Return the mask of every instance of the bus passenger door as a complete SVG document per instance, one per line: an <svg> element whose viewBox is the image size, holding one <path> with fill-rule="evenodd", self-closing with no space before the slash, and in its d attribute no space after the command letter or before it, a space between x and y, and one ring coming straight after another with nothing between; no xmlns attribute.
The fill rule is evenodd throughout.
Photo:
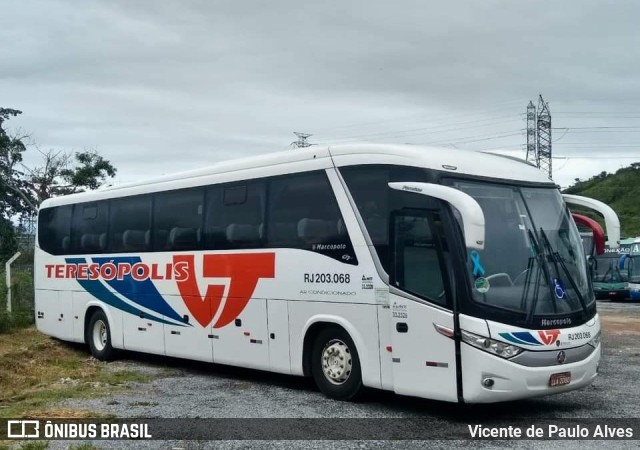
<svg viewBox="0 0 640 450"><path fill-rule="evenodd" d="M446 335L454 330L454 317L452 312L444 252L445 241L442 235L439 215L425 210L404 210L399 214L392 214L390 232L390 243L392 247L392 266L390 270L390 297L391 355L392 359L394 391L400 394L413 395L447 401L457 401L455 341Z"/></svg>

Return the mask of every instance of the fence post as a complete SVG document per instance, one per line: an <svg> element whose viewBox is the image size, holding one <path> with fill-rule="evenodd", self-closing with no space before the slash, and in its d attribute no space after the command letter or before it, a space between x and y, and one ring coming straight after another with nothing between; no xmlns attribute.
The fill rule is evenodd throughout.
<svg viewBox="0 0 640 450"><path fill-rule="evenodd" d="M17 251L5 264L6 283L7 287L7 306L6 308L8 313L12 313L11 290L11 265L16 259L20 257L21 253Z"/></svg>

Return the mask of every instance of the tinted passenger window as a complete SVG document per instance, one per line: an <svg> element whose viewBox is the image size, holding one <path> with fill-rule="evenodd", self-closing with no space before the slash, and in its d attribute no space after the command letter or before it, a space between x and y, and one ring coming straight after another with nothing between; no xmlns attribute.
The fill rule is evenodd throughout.
<svg viewBox="0 0 640 450"><path fill-rule="evenodd" d="M58 255L69 253L70 249L70 231L71 225L72 205L44 209L39 211L38 226L38 240L41 249L51 254Z"/></svg>
<svg viewBox="0 0 640 450"><path fill-rule="evenodd" d="M71 253L81 254L92 253L100 253L106 251L107 245L108 203L104 201L102 202L76 204L73 209L71 240Z"/></svg>
<svg viewBox="0 0 640 450"><path fill-rule="evenodd" d="M199 188L167 192L156 194L154 199L153 242L153 249L157 251L180 250L194 250L199 248L203 221L203 204L204 190Z"/></svg>
<svg viewBox="0 0 640 450"><path fill-rule="evenodd" d="M390 213L395 210L400 210L404 208L424 208L428 199L424 196L411 194L391 189L388 185L389 182L404 181L425 182L430 180L424 169L408 167L372 165L342 167L340 171L354 200L383 267L388 274L390 268L389 223Z"/></svg>
<svg viewBox="0 0 640 450"><path fill-rule="evenodd" d="M269 207L267 233L267 247L294 248L304 249L318 252L348 264L357 264L352 246L334 194L325 172L311 172L272 179L269 186Z"/></svg>
<svg viewBox="0 0 640 450"><path fill-rule="evenodd" d="M113 200L110 203L109 247L112 252L135 252L148 251L150 247L151 232L150 230L151 208L151 195L145 195Z"/></svg>
<svg viewBox="0 0 640 450"><path fill-rule="evenodd" d="M237 184L214 186L207 189L205 232L205 248L210 249L232 249L255 248L263 247L264 235L265 187L262 181Z"/></svg>
<svg viewBox="0 0 640 450"><path fill-rule="evenodd" d="M429 221L427 217L421 216L400 215L394 217L395 255L393 280L396 286L408 292L446 307L447 303L438 252Z"/></svg>

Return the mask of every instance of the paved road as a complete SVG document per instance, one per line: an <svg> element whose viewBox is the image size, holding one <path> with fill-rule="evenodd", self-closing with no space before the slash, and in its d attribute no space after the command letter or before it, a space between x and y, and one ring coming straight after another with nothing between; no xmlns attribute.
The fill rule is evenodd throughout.
<svg viewBox="0 0 640 450"><path fill-rule="evenodd" d="M502 419L598 418L640 418L640 304L601 302L598 307L604 323L603 358L598 379L586 389L550 397L493 405L463 406L400 396L391 393L371 390L367 393L362 401L355 403L337 402L326 398L318 392L310 380L261 372L138 354L127 354L124 359L112 364L114 369L125 367L162 375L151 383L134 387L131 391L106 398L70 401L65 406L87 409L120 417L259 418L287 417L322 418L414 418L454 424L463 421L476 424L479 420L498 421ZM580 444L564 441L548 441L545 445L550 448L601 447L603 442L584 441ZM185 442L162 442L163 447L212 448L221 443ZM636 448L638 443L619 441L615 443L606 443L607 447ZM444 447L467 446L469 442L441 441L438 445ZM385 444L405 449L411 442L386 442ZM279 448L285 448L297 444L291 441L272 443ZM225 442L230 446L244 447L252 442ZM532 442L520 441L510 443L522 447L531 447ZM124 444L116 442L99 444L116 449ZM53 443L52 448L63 448L63 443ZM148 448L155 448L156 443L147 443ZM327 443L315 442L314 446L322 446ZM345 448L354 446L344 441Z"/></svg>
<svg viewBox="0 0 640 450"><path fill-rule="evenodd" d="M598 311L602 314L606 315L613 314L624 314L629 316L634 317L640 318L640 302L630 302L632 301L618 302L619 301L614 302L607 300L598 300Z"/></svg>

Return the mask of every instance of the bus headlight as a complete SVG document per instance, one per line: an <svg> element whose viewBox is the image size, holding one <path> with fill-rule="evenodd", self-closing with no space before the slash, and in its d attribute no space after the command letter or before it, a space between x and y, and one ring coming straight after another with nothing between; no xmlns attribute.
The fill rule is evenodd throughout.
<svg viewBox="0 0 640 450"><path fill-rule="evenodd" d="M522 348L471 333L461 329L462 340L468 344L487 352L506 359L512 358L524 351Z"/></svg>
<svg viewBox="0 0 640 450"><path fill-rule="evenodd" d="M593 348L597 348L600 343L601 339L601 331L599 331L588 343L588 345L592 346Z"/></svg>

